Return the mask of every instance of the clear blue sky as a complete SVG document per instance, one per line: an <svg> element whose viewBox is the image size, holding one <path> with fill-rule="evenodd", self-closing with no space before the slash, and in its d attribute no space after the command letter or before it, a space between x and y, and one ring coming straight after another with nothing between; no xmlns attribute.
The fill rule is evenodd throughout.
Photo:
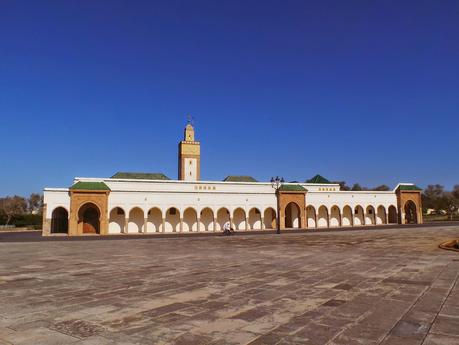
<svg viewBox="0 0 459 345"><path fill-rule="evenodd" d="M202 178L219 180L230 174L248 174L265 181L273 175L282 175L288 180L304 180L318 173L330 179L358 182L369 187L385 183L392 187L398 182L414 182L423 187L432 183L440 183L449 188L459 182L459 0L365 1L298 1L126 1L39 1L1 0L0 5L0 89L1 149L0 195L15 194L26 195L46 187L65 187L71 185L74 176L107 177L118 171L162 172L175 179L177 175L177 143L181 139L187 113L194 115L198 138L202 146Z"/></svg>

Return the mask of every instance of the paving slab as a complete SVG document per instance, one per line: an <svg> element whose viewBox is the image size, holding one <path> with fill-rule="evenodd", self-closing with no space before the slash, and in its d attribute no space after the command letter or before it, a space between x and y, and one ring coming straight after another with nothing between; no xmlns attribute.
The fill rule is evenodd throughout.
<svg viewBox="0 0 459 345"><path fill-rule="evenodd" d="M364 230L247 235L228 237L211 236L197 237L136 237L123 239L33 240L33 235L16 236L0 242L0 344L73 344L77 345L152 344L251 344L374 345L459 345L459 253L439 249L438 244L452 238L459 238L459 225L450 224L429 226L368 229Z"/></svg>

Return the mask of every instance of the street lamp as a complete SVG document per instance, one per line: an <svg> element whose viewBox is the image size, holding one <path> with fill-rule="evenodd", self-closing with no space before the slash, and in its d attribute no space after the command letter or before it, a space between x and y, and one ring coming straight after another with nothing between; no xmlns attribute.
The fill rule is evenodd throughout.
<svg viewBox="0 0 459 345"><path fill-rule="evenodd" d="M284 182L285 182L283 177L279 178L279 176L274 177L276 178L272 177L271 180L272 188L276 191L277 203L276 223L277 228L276 233L279 234L280 234L280 210L279 197L278 192Z"/></svg>

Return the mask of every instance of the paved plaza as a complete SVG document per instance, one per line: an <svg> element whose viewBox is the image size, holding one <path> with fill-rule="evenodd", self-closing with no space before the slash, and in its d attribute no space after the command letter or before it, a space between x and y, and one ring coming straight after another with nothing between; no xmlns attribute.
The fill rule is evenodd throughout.
<svg viewBox="0 0 459 345"><path fill-rule="evenodd" d="M2 242L0 235L0 344L73 344L77 345L134 344L277 344L352 345L356 344L413 345L459 345L459 253L438 249L438 243L459 236L459 224L431 227L288 234L242 235L229 237L152 238L113 240Z"/></svg>

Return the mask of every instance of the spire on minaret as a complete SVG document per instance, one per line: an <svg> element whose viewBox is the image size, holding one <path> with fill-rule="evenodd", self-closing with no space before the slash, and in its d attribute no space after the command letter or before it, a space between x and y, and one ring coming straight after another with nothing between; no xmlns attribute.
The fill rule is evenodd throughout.
<svg viewBox="0 0 459 345"><path fill-rule="evenodd" d="M178 178L181 180L196 181L200 179L200 143L195 140L195 131L193 125L193 118L191 115L187 115L187 124L184 131L184 140L179 143L179 157Z"/></svg>

